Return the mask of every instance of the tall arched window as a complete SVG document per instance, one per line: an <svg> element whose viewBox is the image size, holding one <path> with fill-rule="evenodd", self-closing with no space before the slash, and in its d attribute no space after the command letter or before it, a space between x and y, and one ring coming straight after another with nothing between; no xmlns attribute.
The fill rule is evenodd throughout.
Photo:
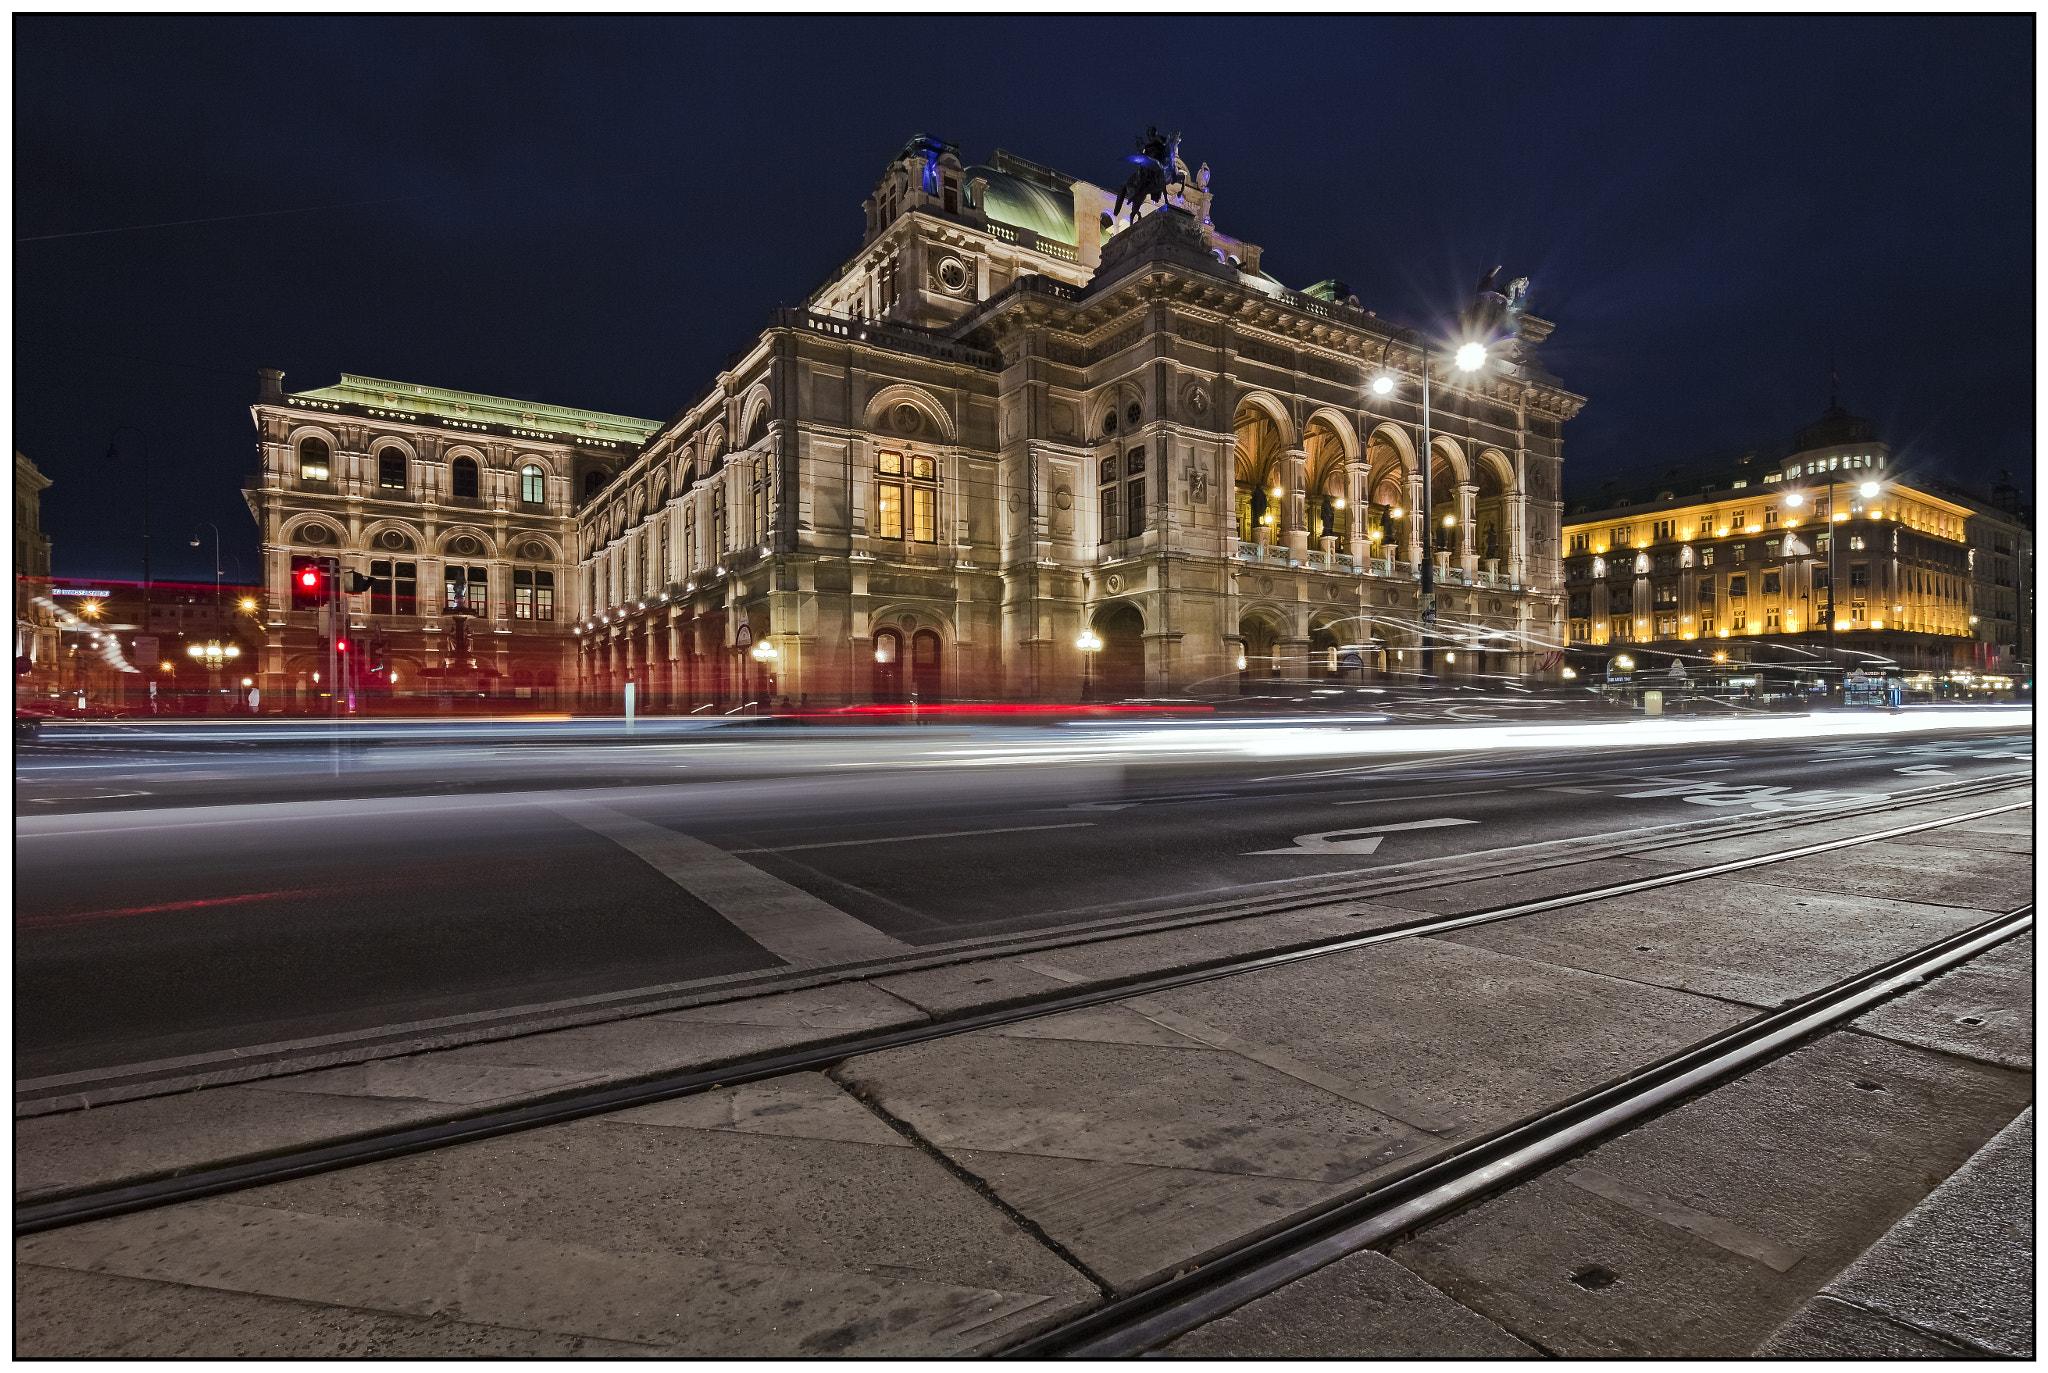
<svg viewBox="0 0 2048 1373"><path fill-rule="evenodd" d="M542 468L534 464L528 464L521 468L520 478L521 501L528 504L543 504L545 499L545 476Z"/></svg>
<svg viewBox="0 0 2048 1373"><path fill-rule="evenodd" d="M378 483L380 489L403 491L407 485L407 457L402 450L392 447L386 447L379 452L378 463Z"/></svg>
<svg viewBox="0 0 2048 1373"><path fill-rule="evenodd" d="M600 492L608 480L609 473L601 469L594 469L586 473L583 485L583 494L586 499Z"/></svg>
<svg viewBox="0 0 2048 1373"><path fill-rule="evenodd" d="M750 448L766 438L770 429L767 410L764 405L755 415L748 431L745 446Z"/></svg>
<svg viewBox="0 0 2048 1373"><path fill-rule="evenodd" d="M479 494L479 469L475 460L467 457L457 457L452 464L452 493L455 497L475 499Z"/></svg>
<svg viewBox="0 0 2048 1373"><path fill-rule="evenodd" d="M877 632L874 639L874 653L875 663L872 681L872 696L876 702L893 702L901 700L903 695L903 644L901 634L893 629L882 629Z"/></svg>
<svg viewBox="0 0 2048 1373"><path fill-rule="evenodd" d="M326 482L330 479L330 447L324 440L317 438L307 438L301 442L299 449L302 481Z"/></svg>

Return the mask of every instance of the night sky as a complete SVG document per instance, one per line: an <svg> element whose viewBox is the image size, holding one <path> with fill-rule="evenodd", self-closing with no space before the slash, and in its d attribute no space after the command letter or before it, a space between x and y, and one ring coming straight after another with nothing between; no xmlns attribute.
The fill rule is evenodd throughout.
<svg viewBox="0 0 2048 1373"><path fill-rule="evenodd" d="M42 501L60 575L138 576L141 510L133 433L118 465L103 458L116 426L139 425L151 442L155 577L210 580L213 548L188 546L197 521L219 524L231 579L255 571L255 537L239 486L256 465L249 413L259 366L283 367L288 391L325 385L350 372L662 419L687 402L782 302L796 303L860 246L862 198L907 136L929 132L978 161L998 146L1105 186L1120 183L1132 137L1149 122L1184 132L1183 158L1212 167L1218 229L1264 246L1266 269L1293 288L1336 275L1379 314L1414 323L1459 307L1488 267L1531 277L1531 311L1558 323L1545 358L1588 406L1566 430L1567 487L1740 445L1781 442L1826 406L1831 363L1850 411L1875 417L1896 454L1974 482L2007 468L2032 493L2034 333L2033 17L1740 19L933 19L172 18L15 16L15 444L56 480Z"/></svg>

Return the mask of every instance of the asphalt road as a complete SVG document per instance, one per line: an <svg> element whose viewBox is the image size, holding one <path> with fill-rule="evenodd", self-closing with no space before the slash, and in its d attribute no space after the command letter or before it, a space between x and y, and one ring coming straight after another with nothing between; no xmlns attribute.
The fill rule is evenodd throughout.
<svg viewBox="0 0 2048 1373"><path fill-rule="evenodd" d="M1996 729L1922 717L1913 733L1837 734L1792 725L1765 739L1720 737L1705 727L1637 737L1605 726L1511 748L1476 725L1388 736L1379 725L1234 728L1069 727L676 732L557 728L358 741L345 750L246 729L59 733L17 750L15 999L18 1080L793 966L809 967L1257 891L1272 884L1650 827L1829 807L2032 766L2030 717L2008 713Z"/></svg>

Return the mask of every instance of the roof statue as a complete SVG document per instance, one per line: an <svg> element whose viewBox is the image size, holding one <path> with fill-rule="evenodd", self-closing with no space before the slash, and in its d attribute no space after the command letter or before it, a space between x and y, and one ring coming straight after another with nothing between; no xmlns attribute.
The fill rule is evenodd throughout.
<svg viewBox="0 0 2048 1373"><path fill-rule="evenodd" d="M1196 186L1203 190L1207 190L1210 182L1211 172L1208 164L1204 161L1196 175Z"/></svg>
<svg viewBox="0 0 2048 1373"><path fill-rule="evenodd" d="M1134 213L1149 200L1167 203L1169 184L1184 181L1184 173L1178 170L1180 134L1162 135L1156 126L1148 126L1147 132L1136 140L1137 152L1124 160L1137 164L1137 168L1125 181L1119 191L1114 211L1106 222L1121 218L1126 201L1131 205Z"/></svg>

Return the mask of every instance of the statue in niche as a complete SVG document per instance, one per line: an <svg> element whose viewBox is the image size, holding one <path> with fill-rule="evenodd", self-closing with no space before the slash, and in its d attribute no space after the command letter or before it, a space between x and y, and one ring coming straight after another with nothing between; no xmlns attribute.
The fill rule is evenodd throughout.
<svg viewBox="0 0 2048 1373"><path fill-rule="evenodd" d="M1499 555L1497 528L1489 523L1484 530L1484 550L1483 557L1490 559L1497 559Z"/></svg>
<svg viewBox="0 0 2048 1373"><path fill-rule="evenodd" d="M1208 499L1208 479L1206 471L1198 466L1191 466L1187 474L1192 504L1206 504Z"/></svg>

